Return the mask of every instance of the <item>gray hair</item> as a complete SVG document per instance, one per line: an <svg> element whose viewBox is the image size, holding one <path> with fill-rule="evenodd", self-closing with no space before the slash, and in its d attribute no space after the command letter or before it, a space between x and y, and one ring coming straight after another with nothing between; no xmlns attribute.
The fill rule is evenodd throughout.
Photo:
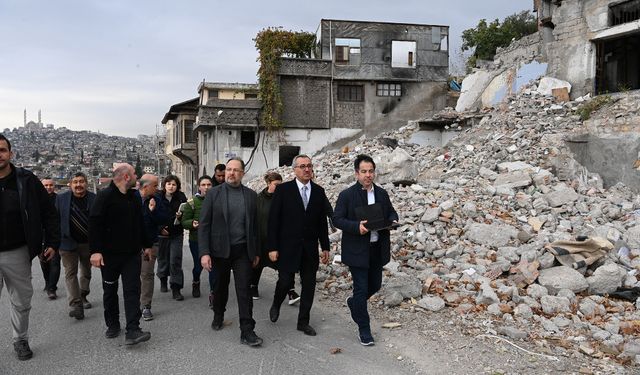
<svg viewBox="0 0 640 375"><path fill-rule="evenodd" d="M297 160L301 158L306 158L310 160L312 159L307 155L305 154L300 154L296 156L293 159L292 163L292 167L296 167L297 165Z"/></svg>

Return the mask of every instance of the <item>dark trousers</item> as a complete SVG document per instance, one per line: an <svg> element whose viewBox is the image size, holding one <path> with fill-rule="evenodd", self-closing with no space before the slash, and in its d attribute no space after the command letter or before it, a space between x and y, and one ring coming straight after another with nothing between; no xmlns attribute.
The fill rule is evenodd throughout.
<svg viewBox="0 0 640 375"><path fill-rule="evenodd" d="M381 288L382 278L381 250L378 242L370 244L369 267L349 267L352 275L353 285L353 296L351 300L351 317L358 326L361 334L371 334L370 325L370 320L367 308L367 300Z"/></svg>
<svg viewBox="0 0 640 375"><path fill-rule="evenodd" d="M250 285L253 286L258 287L260 281L261 275L265 267L265 266L259 264L257 267L252 270L252 273ZM293 290L295 287L295 278L293 282L292 282L290 290Z"/></svg>
<svg viewBox="0 0 640 375"><path fill-rule="evenodd" d="M192 272L193 282L200 282L200 276L203 270L200 259L198 241L189 240L189 246L193 259L194 266ZM217 279L215 271L215 268L212 268L211 272L209 272L208 280L209 280L210 291L213 292L215 289Z"/></svg>
<svg viewBox="0 0 640 375"><path fill-rule="evenodd" d="M126 332L130 332L139 330L139 323L141 315L140 306L141 282L140 278L141 268L141 257L139 253L123 254L106 256L101 271L103 283L103 292L104 316L107 327L120 327L119 314L118 287L118 279L122 277L122 285L126 322Z"/></svg>
<svg viewBox="0 0 640 375"><path fill-rule="evenodd" d="M213 305L213 310L215 315L220 317L224 316L229 294L229 286L231 270L233 270L239 316L240 328L242 332L247 332L252 331L255 327L255 321L252 316L253 301L249 292L249 288L252 269L251 262L247 253L247 248L245 243L238 245L232 245L229 258L213 258L213 268L217 276L217 280L214 292Z"/></svg>
<svg viewBox="0 0 640 375"><path fill-rule="evenodd" d="M45 291L57 291L57 284L59 280L61 271L61 260L60 256L58 252L56 252L52 259L48 262L44 261L40 261L40 265L42 270L45 283Z"/></svg>
<svg viewBox="0 0 640 375"><path fill-rule="evenodd" d="M169 281L171 289L183 289L184 277L182 267L182 255L183 235L176 235L178 236L164 237L159 237L159 244L157 262L157 275L160 279L170 277Z"/></svg>
<svg viewBox="0 0 640 375"><path fill-rule="evenodd" d="M315 254L316 259L311 259L311 252L304 250L301 262L300 273L301 283L300 304L297 325L308 325L310 321L310 312L313 302L315 290L316 274L318 267L318 255ZM279 270L278 275L278 280L276 286L273 304L279 308L286 297L288 292L294 287L295 273Z"/></svg>

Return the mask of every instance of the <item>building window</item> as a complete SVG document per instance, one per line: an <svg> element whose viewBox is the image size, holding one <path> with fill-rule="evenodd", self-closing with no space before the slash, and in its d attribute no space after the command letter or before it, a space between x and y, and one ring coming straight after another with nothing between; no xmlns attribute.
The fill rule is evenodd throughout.
<svg viewBox="0 0 640 375"><path fill-rule="evenodd" d="M338 101L343 101L360 102L364 101L363 85L338 85L337 90L337 97Z"/></svg>
<svg viewBox="0 0 640 375"><path fill-rule="evenodd" d="M257 99L258 95L257 93L245 93L245 99Z"/></svg>
<svg viewBox="0 0 640 375"><path fill-rule="evenodd" d="M254 131L241 131L241 147L251 148L255 147L255 142L256 132Z"/></svg>
<svg viewBox="0 0 640 375"><path fill-rule="evenodd" d="M401 88L401 84L397 83L396 84L392 83L381 83L377 84L377 96L394 96L398 97L401 96L402 92Z"/></svg>
<svg viewBox="0 0 640 375"><path fill-rule="evenodd" d="M395 68L416 68L416 41L392 41L392 53L391 66Z"/></svg>
<svg viewBox="0 0 640 375"><path fill-rule="evenodd" d="M614 26L635 21L640 19L640 0L628 0L630 1L619 2L616 4L610 6L609 11L609 22L610 26Z"/></svg>
<svg viewBox="0 0 640 375"><path fill-rule="evenodd" d="M185 139L185 143L193 143L194 141L194 132L193 130L195 121L193 120L185 120L184 123L184 130L185 134L184 139Z"/></svg>
<svg viewBox="0 0 640 375"><path fill-rule="evenodd" d="M218 98L218 94L219 92L218 90L210 89L208 91L208 95L209 99L214 98Z"/></svg>
<svg viewBox="0 0 640 375"><path fill-rule="evenodd" d="M207 132L203 132L202 135L201 140L202 138L202 152L203 154L207 154L208 150L207 151L208 146L207 142L209 137Z"/></svg>
<svg viewBox="0 0 640 375"><path fill-rule="evenodd" d="M335 61L337 64L356 65L360 65L360 39L352 38L335 38Z"/></svg>

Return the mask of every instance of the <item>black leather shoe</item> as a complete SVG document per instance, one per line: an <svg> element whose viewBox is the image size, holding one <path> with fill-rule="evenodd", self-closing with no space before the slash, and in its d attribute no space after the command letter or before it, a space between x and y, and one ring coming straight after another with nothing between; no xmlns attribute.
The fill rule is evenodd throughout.
<svg viewBox="0 0 640 375"><path fill-rule="evenodd" d="M181 301L184 300L184 296L181 293L179 289L174 288L173 290L172 288L172 295L173 299L177 301Z"/></svg>
<svg viewBox="0 0 640 375"><path fill-rule="evenodd" d="M277 322L277 321L279 317L279 307L272 305L269 311L269 315L271 322Z"/></svg>
<svg viewBox="0 0 640 375"><path fill-rule="evenodd" d="M105 333L106 338L115 338L119 336L121 332L121 328L119 327L108 327L107 331Z"/></svg>
<svg viewBox="0 0 640 375"><path fill-rule="evenodd" d="M125 339L125 345L135 345L139 343L144 342L149 340L151 336L150 332L139 330L135 330L137 331L130 332L126 334Z"/></svg>
<svg viewBox="0 0 640 375"><path fill-rule="evenodd" d="M307 324L308 325L299 325L297 326L297 330L301 331L306 335L312 336L316 336L317 333L316 332L311 326Z"/></svg>
<svg viewBox="0 0 640 375"><path fill-rule="evenodd" d="M222 329L223 328L224 318L216 315L214 315L214 318L212 322L211 326L213 330L218 331Z"/></svg>
<svg viewBox="0 0 640 375"><path fill-rule="evenodd" d="M84 311L82 306L77 306L70 310L69 312L69 316L74 318L77 320L83 320L85 316L84 315Z"/></svg>
<svg viewBox="0 0 640 375"><path fill-rule="evenodd" d="M251 331L247 332L243 332L241 335L241 343L252 347L259 346L263 343L262 339L256 335L254 331Z"/></svg>

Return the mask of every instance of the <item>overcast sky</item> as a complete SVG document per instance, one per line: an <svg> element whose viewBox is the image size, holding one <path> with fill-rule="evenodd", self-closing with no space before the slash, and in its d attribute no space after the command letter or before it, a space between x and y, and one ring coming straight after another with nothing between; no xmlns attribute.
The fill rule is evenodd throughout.
<svg viewBox="0 0 640 375"><path fill-rule="evenodd" d="M152 0L60 0L54 1L0 0L0 129L22 126L23 110L27 109L28 120L37 120L37 111L41 108L43 122L78 130L87 129L115 135L134 136L138 134L152 134L171 105L197 96L197 86L202 81L255 83L257 68L255 47L252 40L260 29L280 25L287 30L315 32L321 18L332 19L449 25L451 37L450 57L459 52L461 31L475 26L480 19L503 18L518 11L532 9L532 0L408 0L400 1L362 0L286 1L264 0L258 1Z"/></svg>

